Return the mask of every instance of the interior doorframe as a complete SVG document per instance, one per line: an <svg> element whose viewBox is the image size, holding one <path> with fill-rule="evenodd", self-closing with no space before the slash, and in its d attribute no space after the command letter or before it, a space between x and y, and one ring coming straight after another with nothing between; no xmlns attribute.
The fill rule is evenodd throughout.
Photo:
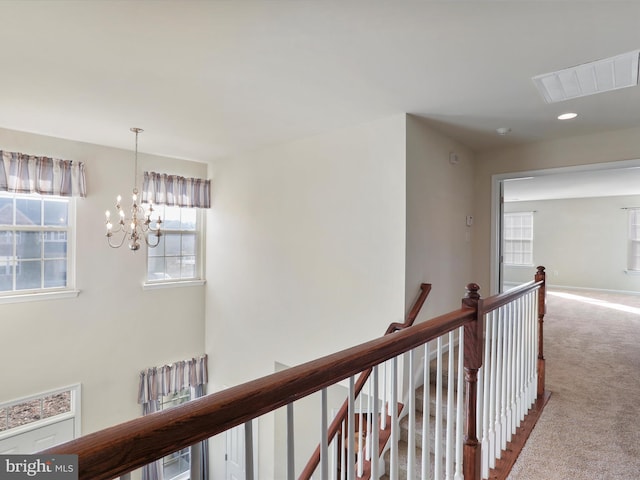
<svg viewBox="0 0 640 480"><path fill-rule="evenodd" d="M640 167L640 159L632 159L579 165L504 173L492 175L491 194L491 230L490 275L491 294L498 294L501 289L501 264L502 212L503 181L510 179L519 179L530 177L588 171L606 170L624 168Z"/></svg>

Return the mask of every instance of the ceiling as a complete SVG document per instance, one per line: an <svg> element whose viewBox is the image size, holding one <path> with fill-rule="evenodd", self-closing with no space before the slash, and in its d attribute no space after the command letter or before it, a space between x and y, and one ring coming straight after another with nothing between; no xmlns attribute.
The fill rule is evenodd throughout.
<svg viewBox="0 0 640 480"><path fill-rule="evenodd" d="M128 1L2 0L0 38L0 127L130 149L134 139L128 128L141 126L140 151L203 161L269 144L288 141L403 112L426 118L433 126L477 151L524 142L640 126L640 87L634 87L547 105L532 83L534 76L640 48L640 2L530 1L347 1L264 1L148 0ZM580 113L578 118L560 123L555 116L568 110ZM511 135L497 136L498 127L511 127Z"/></svg>
<svg viewBox="0 0 640 480"><path fill-rule="evenodd" d="M503 197L505 202L529 201L597 197L633 195L640 195L640 163L636 161L629 162L616 162L614 166L602 164L582 169L571 168L565 169L556 169L552 172L548 171L536 172L535 176L525 176L513 178L504 181Z"/></svg>

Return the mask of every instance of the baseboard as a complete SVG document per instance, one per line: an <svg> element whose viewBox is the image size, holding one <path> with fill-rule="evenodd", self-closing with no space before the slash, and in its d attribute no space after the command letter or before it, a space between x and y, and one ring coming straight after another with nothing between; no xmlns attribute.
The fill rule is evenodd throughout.
<svg viewBox="0 0 640 480"><path fill-rule="evenodd" d="M542 413L551 395L551 391L546 391L542 396L538 398L531 408L510 442L507 443L506 450L502 451L501 459L496 460L496 467L490 470L488 480L505 480L508 476L525 444Z"/></svg>
<svg viewBox="0 0 640 480"><path fill-rule="evenodd" d="M640 291L619 290L615 289L607 289L591 287L583 287L567 285L560 285L549 283L547 280L546 286L547 290L551 289L566 290L586 291L606 293L620 294L640 296ZM509 288L513 288L520 285L520 283L504 282L504 286ZM549 276L547 276L548 281Z"/></svg>
<svg viewBox="0 0 640 480"><path fill-rule="evenodd" d="M547 290L552 289L565 290L586 291L619 294L640 296L640 291L633 291L621 290L607 289L588 287L581 287L561 285L556 285L547 283L546 287Z"/></svg>

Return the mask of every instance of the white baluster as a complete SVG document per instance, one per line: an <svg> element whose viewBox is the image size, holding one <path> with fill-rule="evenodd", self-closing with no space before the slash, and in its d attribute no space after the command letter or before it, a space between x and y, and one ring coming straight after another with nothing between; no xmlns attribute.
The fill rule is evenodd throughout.
<svg viewBox="0 0 640 480"><path fill-rule="evenodd" d="M536 299L537 292L533 292L530 301L530 326L529 324L530 336L530 392L529 397L531 406L535 402L537 395L537 349L537 338L536 334L537 318L536 311L537 297Z"/></svg>
<svg viewBox="0 0 640 480"><path fill-rule="evenodd" d="M365 437L365 457L367 461L371 461L372 455L371 438L371 434L373 430L373 426L374 424L372 412L373 410L373 397L371 375L367 381L368 395L367 408L366 427L367 425L366 431L367 433Z"/></svg>
<svg viewBox="0 0 640 480"><path fill-rule="evenodd" d="M363 411L363 396L362 391L359 395L359 402L358 425L358 433L357 456L357 475L359 479L363 476L364 460L364 456L363 433L364 433L363 426L364 422Z"/></svg>
<svg viewBox="0 0 640 480"><path fill-rule="evenodd" d="M538 376L540 372L538 370L538 356L540 353L540 346L538 343L538 338L540 334L540 325L538 322L538 300L536 294L536 298L533 305L533 357L535 364L535 377L533 383L533 389L535 393L533 395L533 401L538 397Z"/></svg>
<svg viewBox="0 0 640 480"><path fill-rule="evenodd" d="M447 386L447 402L446 425L446 441L445 464L445 479L451 480L453 475L453 428L455 420L455 416L453 411L454 389L454 331L448 333L448 363Z"/></svg>
<svg viewBox="0 0 640 480"><path fill-rule="evenodd" d="M458 363L456 400L457 398L456 411L456 426L455 449L456 453L455 458L455 469L454 480L463 480L462 472L463 464L463 421L464 375L464 327L458 328ZM478 396L482 395L479 392Z"/></svg>
<svg viewBox="0 0 640 480"><path fill-rule="evenodd" d="M389 403L390 415L390 425L391 429L390 444L390 480L398 480L399 465L398 464L398 444L399 440L398 429L398 418L397 395L398 391L397 368L398 358L394 356L391 362L391 373L390 384L391 382L390 394L391 398Z"/></svg>
<svg viewBox="0 0 640 480"><path fill-rule="evenodd" d="M347 480L355 480L355 447L354 443L355 435L355 395L354 378L352 375L349 379L348 408L348 419L347 423L348 431L346 435L347 439L347 460L346 458L347 466Z"/></svg>
<svg viewBox="0 0 640 480"><path fill-rule="evenodd" d="M490 420L491 422L491 392L493 388L491 376L491 364L492 352L491 347L493 332L493 311L485 316L485 335L484 356L483 365L479 372L478 378L483 384L479 385L478 398L482 398L482 409L479 409L482 415L482 422L481 427L478 431L482 432L481 443L482 460L481 461L481 471L482 478L488 477L489 467L489 454L490 450L489 443L489 438L491 430Z"/></svg>
<svg viewBox="0 0 640 480"><path fill-rule="evenodd" d="M371 463L371 478L378 480L380 474L378 471L378 466L380 463L379 443L380 445L380 430L375 427L371 433L371 442L373 453ZM377 419L380 414L379 404L378 379L378 366L376 365L373 369L372 376L373 374L373 418ZM378 424L377 420L374 425Z"/></svg>
<svg viewBox="0 0 640 480"><path fill-rule="evenodd" d="M377 480L379 477L379 428L374 428L371 434L371 442L373 451L371 465L371 478ZM373 377L373 418L377 419L380 413L379 408L379 367L375 366L372 373ZM376 419L375 425L379 424Z"/></svg>
<svg viewBox="0 0 640 480"><path fill-rule="evenodd" d="M514 303L509 304L510 314L510 326L511 330L510 341L510 358L509 362L510 370L510 400L508 413L509 413L508 419L509 423L508 428L508 441L511 441L514 431L515 420L517 416L516 401L517 390L516 377L517 368L516 351L516 334L517 326L516 307Z"/></svg>
<svg viewBox="0 0 640 480"><path fill-rule="evenodd" d="M341 438L339 455L340 461L340 479L347 479L347 464L348 462L346 445L347 437L347 422L343 420L341 431Z"/></svg>
<svg viewBox="0 0 640 480"><path fill-rule="evenodd" d="M421 480L427 480L430 472L430 446L431 446L430 431L430 351L429 342L424 345L423 370L423 410L422 433L422 447L421 470Z"/></svg>
<svg viewBox="0 0 640 480"><path fill-rule="evenodd" d="M530 408L535 397L532 394L535 389L533 385L533 381L535 374L535 365L533 356L535 339L533 335L533 305L532 301L536 292L532 292L528 298L527 307L527 334L526 338L527 354L527 394L528 408Z"/></svg>
<svg viewBox="0 0 640 480"><path fill-rule="evenodd" d="M414 351L408 351L409 361L409 377L408 381L409 385L408 400L408 434L407 473L407 479L415 479L415 451L416 447L415 416L415 391L414 368Z"/></svg>
<svg viewBox="0 0 640 480"><path fill-rule="evenodd" d="M513 303L514 313L514 370L513 374L514 382L513 404L512 427L511 435L515 435L517 426L519 425L521 409L521 357L522 347L520 339L521 327L521 323L522 319L520 309L520 298L516 298Z"/></svg>
<svg viewBox="0 0 640 480"><path fill-rule="evenodd" d="M443 387L442 368L442 335L437 340L437 352L436 356L437 360L436 375L436 401L435 424L434 453L434 478L438 480L442 478L442 465L443 461L442 442L442 423L443 419L442 410L442 391Z"/></svg>
<svg viewBox="0 0 640 480"><path fill-rule="evenodd" d="M491 312L491 339L490 368L489 381L485 388L489 390L489 415L488 419L489 463L489 468L495 468L496 450L497 441L496 430L499 414L499 406L496 406L500 386L499 377L499 358L498 347L500 332L500 319L498 309Z"/></svg>
<svg viewBox="0 0 640 480"><path fill-rule="evenodd" d="M338 471L340 471L339 467L341 459L345 455L340 455L340 445L342 445L340 442L340 435L336 435L331 443L331 453L332 457L331 468L331 480L338 480Z"/></svg>
<svg viewBox="0 0 640 480"><path fill-rule="evenodd" d="M518 395L518 407L519 415L517 425L518 428L526 415L527 400L525 391L526 385L526 363L527 359L526 355L525 336L526 319L525 302L525 297L518 298L519 306L518 337L519 348L518 349L518 359L519 363L518 374L518 386L519 390Z"/></svg>
<svg viewBox="0 0 640 480"><path fill-rule="evenodd" d="M382 430L386 430L387 424L387 411L386 407L387 389L387 370L388 362L383 363L383 389L381 399L382 397L382 409L380 423L380 427Z"/></svg>
<svg viewBox="0 0 640 480"><path fill-rule="evenodd" d="M497 342L497 364L496 387L496 432L495 459L501 458L501 453L504 434L502 425L506 423L506 382L505 351L506 321L503 307L498 310L499 314L499 328Z"/></svg>
<svg viewBox="0 0 640 480"><path fill-rule="evenodd" d="M537 386L534 381L536 369L535 346L537 342L535 335L535 322L536 324L535 308L536 292L532 292L532 295L530 299L529 312L529 338L530 374L530 390L529 395L530 407L535 400L537 393Z"/></svg>
<svg viewBox="0 0 640 480"><path fill-rule="evenodd" d="M505 374L504 395L504 405L505 417L502 426L502 441L501 450L506 449L506 444L511 438L510 432L511 418L511 393L512 389L511 376L511 368L512 364L511 359L512 350L511 333L512 327L511 322L510 307L507 303L505 306L506 319L505 328L505 344L504 348L505 352L504 369Z"/></svg>
<svg viewBox="0 0 640 480"><path fill-rule="evenodd" d="M327 393L327 389L323 388L321 391L321 443L320 456L321 478L323 480L328 480L328 475L328 418L327 414L328 408Z"/></svg>

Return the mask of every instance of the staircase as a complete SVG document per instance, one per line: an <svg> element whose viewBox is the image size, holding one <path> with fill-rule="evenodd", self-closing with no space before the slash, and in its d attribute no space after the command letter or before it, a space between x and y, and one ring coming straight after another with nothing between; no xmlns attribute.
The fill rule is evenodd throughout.
<svg viewBox="0 0 640 480"><path fill-rule="evenodd" d="M420 385L415 392L415 423L411 429L408 412L403 412L399 421L398 464L398 480L410 480L407 475L409 440L409 435L413 434L415 439L414 470L414 480L421 479L422 465L422 451L425 443L422 436L424 413L423 409L424 401L424 386ZM435 359L430 362L430 381L428 394L429 408L429 443L427 447L429 451L428 467L431 473L426 478L435 478L434 471L435 458L436 406L437 388L436 384L437 374L437 364ZM447 386L448 378L448 351L442 355L442 417L441 434L439 440L441 453L446 447L446 438L447 418L452 417L455 422L456 406L457 366L454 360L454 391L452 416L447 415L448 390ZM390 480L390 452L388 448L383 456L384 464L384 474L379 478L383 480ZM441 476L444 477L445 467L441 456L440 461L442 462L440 466ZM457 347L454 351L454 359L457 359L458 352ZM455 435L455 425L452 433Z"/></svg>

